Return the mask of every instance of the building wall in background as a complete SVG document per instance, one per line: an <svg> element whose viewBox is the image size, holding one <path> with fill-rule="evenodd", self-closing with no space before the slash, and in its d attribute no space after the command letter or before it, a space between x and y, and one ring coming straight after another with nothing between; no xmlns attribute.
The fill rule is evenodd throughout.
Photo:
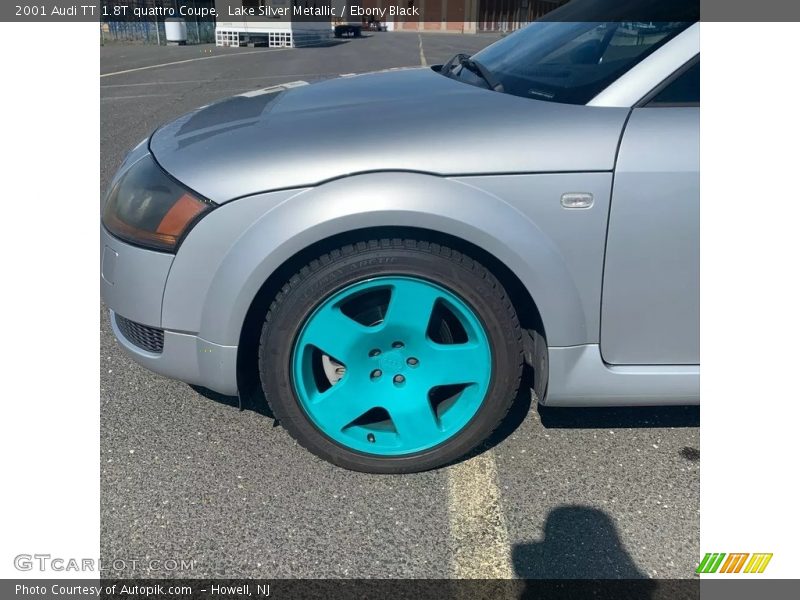
<svg viewBox="0 0 800 600"><path fill-rule="evenodd" d="M424 21L399 21L394 29L417 31L447 31L469 33L481 32L512 31L524 26L561 5L568 0L408 0L408 5L418 6L424 15ZM370 2L386 2L386 0L362 0L362 4L366 6Z"/></svg>

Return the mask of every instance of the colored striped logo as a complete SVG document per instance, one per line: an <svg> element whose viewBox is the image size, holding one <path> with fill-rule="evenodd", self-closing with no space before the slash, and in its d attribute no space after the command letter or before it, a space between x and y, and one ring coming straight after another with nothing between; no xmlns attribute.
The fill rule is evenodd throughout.
<svg viewBox="0 0 800 600"><path fill-rule="evenodd" d="M695 573L763 573L771 559L773 555L772 553L733 553L729 554L723 553L706 553L697 568Z"/></svg>

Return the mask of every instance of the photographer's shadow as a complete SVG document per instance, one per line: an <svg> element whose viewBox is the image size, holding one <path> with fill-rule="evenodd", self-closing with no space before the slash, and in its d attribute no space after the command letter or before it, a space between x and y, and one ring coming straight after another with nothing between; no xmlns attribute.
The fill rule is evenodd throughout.
<svg viewBox="0 0 800 600"><path fill-rule="evenodd" d="M556 508L550 512L545 523L544 540L540 542L515 545L513 549L513 564L517 577L525 579L574 580L563 585L561 592L572 598L576 592L595 599L606 599L634 598L645 600L652 598L657 585L638 568L622 543L611 519L606 513L593 507L570 505ZM534 581L530 581L521 598L539 598L544 590ZM551 592L558 592L551 586L541 586ZM617 583L597 580L626 580ZM546 597L562 597L559 595L545 594Z"/></svg>

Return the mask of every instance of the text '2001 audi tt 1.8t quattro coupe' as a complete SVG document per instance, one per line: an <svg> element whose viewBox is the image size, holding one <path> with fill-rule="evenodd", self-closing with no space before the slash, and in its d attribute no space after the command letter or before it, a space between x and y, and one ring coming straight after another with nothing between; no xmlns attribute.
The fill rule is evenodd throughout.
<svg viewBox="0 0 800 600"><path fill-rule="evenodd" d="M408 472L433 468L463 456L486 439L506 415L521 385L532 386L542 404L571 406L689 404L699 402L699 24L687 22L537 22L470 57L461 54L437 67L390 71L247 93L206 106L163 126L130 152L111 184L103 215L101 288L118 342L135 361L156 372L232 396L256 382L280 423L307 449L340 466L370 472ZM349 133L378 118L383 126ZM533 380L520 383L525 362Z"/></svg>

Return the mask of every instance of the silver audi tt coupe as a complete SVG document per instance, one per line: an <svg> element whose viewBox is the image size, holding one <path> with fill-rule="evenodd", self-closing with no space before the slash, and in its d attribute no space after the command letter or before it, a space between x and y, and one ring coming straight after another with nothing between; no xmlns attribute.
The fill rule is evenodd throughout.
<svg viewBox="0 0 800 600"><path fill-rule="evenodd" d="M458 55L436 67L392 71L254 91L208 105L159 128L130 152L111 184L103 213L101 289L119 345L136 361L155 372L233 396L261 389L277 420L306 448L341 467L372 472L408 472L433 468L463 456L487 438L505 417L520 387L532 388L542 404L572 406L692 404L699 400L699 24L687 22L537 22L472 56ZM379 120L381 129L358 127Z"/></svg>

